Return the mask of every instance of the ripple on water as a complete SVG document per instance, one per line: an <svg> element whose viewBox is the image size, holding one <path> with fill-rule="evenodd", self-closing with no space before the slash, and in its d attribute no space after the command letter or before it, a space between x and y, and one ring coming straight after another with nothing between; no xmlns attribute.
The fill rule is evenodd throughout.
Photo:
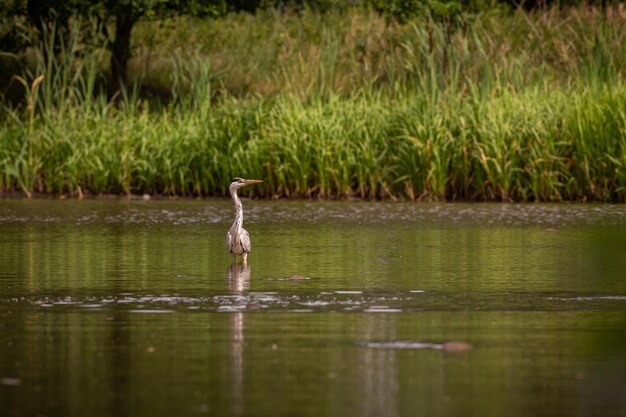
<svg viewBox="0 0 626 417"><path fill-rule="evenodd" d="M615 296L610 295L606 296L588 296L566 297L547 297L546 300L563 301L580 301L613 300L622 300L626 301L626 296Z"/></svg>
<svg viewBox="0 0 626 417"><path fill-rule="evenodd" d="M471 311L475 310L492 311L562 311L598 309L603 310L626 310L626 295L616 294L556 294L501 292L463 292L456 293L415 290L397 291L392 293L382 292L354 291L335 290L337 291L296 293L292 292L255 292L232 294L216 294L199 297L176 295L147 295L126 293L117 295L75 297L71 296L19 297L0 299L0 308L4 305L32 305L49 310L61 310L76 309L97 311L114 309L136 313L188 311L192 310L221 312L230 311L297 311L301 310L326 311L344 311L370 313L393 313L431 311Z"/></svg>
<svg viewBox="0 0 626 417"><path fill-rule="evenodd" d="M167 314L176 312L174 310L156 309L132 309L127 311L129 312L127 313L146 314Z"/></svg>
<svg viewBox="0 0 626 417"><path fill-rule="evenodd" d="M552 232L558 232L560 227L576 224L615 225L626 225L626 207L621 205L561 204L446 204L371 202L292 202L254 201L246 205L246 216L252 222L279 222L321 223L338 221L352 223L384 223L397 221L416 224L541 226ZM201 201L184 200L180 201L156 200L146 201L84 201L79 204L72 201L45 201L47 215L41 215L41 201L18 201L3 207L0 213L0 223L68 223L88 225L93 223L154 225L158 224L185 225L220 223L232 222L232 203L224 199L208 199ZM379 262L385 262L385 258L379 258Z"/></svg>

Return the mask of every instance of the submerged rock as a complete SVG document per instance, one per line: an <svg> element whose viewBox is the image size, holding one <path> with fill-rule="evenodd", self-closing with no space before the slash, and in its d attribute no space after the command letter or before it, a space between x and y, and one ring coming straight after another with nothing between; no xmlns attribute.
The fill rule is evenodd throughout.
<svg viewBox="0 0 626 417"><path fill-rule="evenodd" d="M429 349L440 350L451 353L457 353L466 351L474 348L471 344L461 341L449 341L442 343L433 343L408 340L399 340L395 341L369 341L360 343L364 346L369 348L388 349Z"/></svg>
<svg viewBox="0 0 626 417"><path fill-rule="evenodd" d="M441 349L447 352L451 352L454 353L459 352L463 352L471 349L474 347L470 344L462 341L449 341L442 344L441 345Z"/></svg>

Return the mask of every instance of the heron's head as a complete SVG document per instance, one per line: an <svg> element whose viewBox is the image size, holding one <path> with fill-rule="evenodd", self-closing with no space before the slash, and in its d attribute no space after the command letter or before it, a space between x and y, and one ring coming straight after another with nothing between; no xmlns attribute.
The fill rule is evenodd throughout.
<svg viewBox="0 0 626 417"><path fill-rule="evenodd" d="M264 181L260 180L249 179L245 179L238 177L237 177L232 180L230 185L229 187L231 191L238 189L245 186L253 184L261 183Z"/></svg>

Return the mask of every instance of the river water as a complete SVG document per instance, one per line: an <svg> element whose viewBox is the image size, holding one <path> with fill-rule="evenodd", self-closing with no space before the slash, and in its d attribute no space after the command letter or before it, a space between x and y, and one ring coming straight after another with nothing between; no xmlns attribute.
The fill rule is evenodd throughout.
<svg viewBox="0 0 626 417"><path fill-rule="evenodd" d="M231 265L224 238L234 217L230 200L36 200L0 199L0 416L9 416L448 416L626 416L626 207L622 205L590 205L428 204L344 202L297 202L244 200L245 222L254 246L247 266Z"/></svg>

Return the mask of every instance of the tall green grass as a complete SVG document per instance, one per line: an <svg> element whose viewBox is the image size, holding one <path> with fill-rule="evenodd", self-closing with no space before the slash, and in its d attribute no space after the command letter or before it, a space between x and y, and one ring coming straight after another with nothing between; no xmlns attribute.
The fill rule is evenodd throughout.
<svg viewBox="0 0 626 417"><path fill-rule="evenodd" d="M554 8L530 14L521 11L466 15L454 27L426 16L402 25L388 22L373 12L360 10L320 15L309 12L296 15L260 12L256 15L230 15L216 21L202 21L185 17L158 22L142 22L133 33L135 57L130 64L136 78L165 91L170 89L171 75L179 61L201 60L210 66L216 87L232 95L293 93L304 99L324 92L351 94L363 90L382 89L393 92L417 89L433 94L454 87L458 93L469 87L468 82L488 92L503 87L524 87L531 83L555 82L566 83L571 80L606 81L618 75L623 76L626 66L626 33L623 29L626 19L626 7L622 5L601 9L584 7L565 9Z"/></svg>
<svg viewBox="0 0 626 417"><path fill-rule="evenodd" d="M270 14L233 16L194 28L187 19L172 20L161 30L146 22L136 33L137 60L133 65L142 82L168 91L172 99L169 105L157 105L140 97L139 89L129 90L118 105L112 105L99 90L102 75L99 63L106 61L106 44L85 45L85 33L72 32L56 60L45 49L53 45L54 30L46 34L33 68L18 80L25 88L26 104L17 108L5 106L0 117L0 189L48 193L144 193L170 195L226 195L229 179L238 175L265 179L264 185L245 192L265 197L380 198L421 200L554 201L569 200L626 201L626 86L623 80L626 59L625 34L614 26L626 22L624 8L580 9L554 10L529 15L522 13L468 16L466 24L451 28L428 17L405 25L388 24L378 16L362 11L327 16ZM149 50L154 37L165 42L158 50Z"/></svg>

